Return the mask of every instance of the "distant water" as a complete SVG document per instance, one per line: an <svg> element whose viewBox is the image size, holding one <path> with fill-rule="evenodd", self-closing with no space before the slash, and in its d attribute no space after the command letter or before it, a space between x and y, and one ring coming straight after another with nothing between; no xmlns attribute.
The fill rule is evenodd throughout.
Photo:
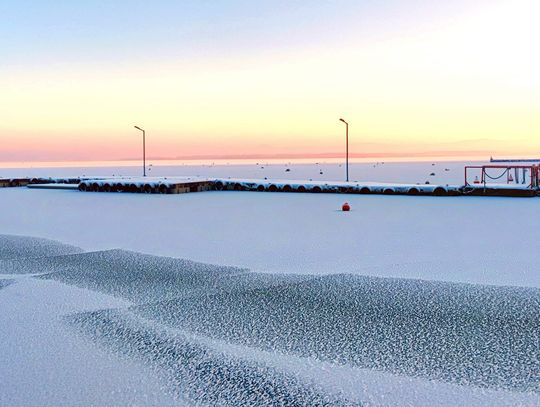
<svg viewBox="0 0 540 407"><path fill-rule="evenodd" d="M344 181L346 173L344 160L317 160L251 160L207 161L203 162L191 161L148 161L146 172L148 177L185 176L220 177L259 179L287 179L325 181ZM470 164L481 164L477 162L429 160L417 161L379 161L354 159L349 164L349 180L354 181L371 181L375 182L459 184L463 184L464 166ZM37 177L102 176L142 176L141 162L121 161L119 162L38 163L21 163L18 167L12 162L5 168L0 167L0 177Z"/></svg>
<svg viewBox="0 0 540 407"><path fill-rule="evenodd" d="M217 159L151 159L147 158L146 162L148 165L172 167L179 166L205 166L214 165L218 166L229 165L277 164L306 164L323 163L327 164L338 163L344 163L346 157L323 158L245 158L241 159L237 158L225 159L221 158ZM56 168L91 168L96 167L107 168L130 167L140 167L142 164L142 157L141 159L119 160L99 160L57 161L0 161L0 169L4 168L23 169ZM490 160L483 156L474 157L444 156L426 156L424 157L383 157L349 158L349 163L404 162L427 162L438 161L442 162L461 161L468 161L469 162Z"/></svg>

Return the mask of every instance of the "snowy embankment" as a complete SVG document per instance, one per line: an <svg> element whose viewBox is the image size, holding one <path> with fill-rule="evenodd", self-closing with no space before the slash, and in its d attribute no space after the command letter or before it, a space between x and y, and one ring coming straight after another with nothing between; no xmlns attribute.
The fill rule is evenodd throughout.
<svg viewBox="0 0 540 407"><path fill-rule="evenodd" d="M15 282L0 290L1 320L9 329L2 332L2 351L10 367L9 389L0 396L7 405L92 403L141 404L199 403L205 405L258 405L279 403L283 405L456 405L536 405L540 403L536 344L540 311L540 289L483 286L341 275L332 276L259 274L245 270L116 250L88 253L63 245L40 241L56 252L55 256L43 257L41 252L32 254L33 239L15 238L3 254L0 269ZM29 394L27 386L40 379L43 387ZM12 254L28 252L28 258Z"/></svg>

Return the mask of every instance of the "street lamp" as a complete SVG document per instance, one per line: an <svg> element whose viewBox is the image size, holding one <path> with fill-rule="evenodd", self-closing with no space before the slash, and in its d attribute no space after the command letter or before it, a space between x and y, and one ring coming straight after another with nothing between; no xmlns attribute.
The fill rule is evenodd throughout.
<svg viewBox="0 0 540 407"><path fill-rule="evenodd" d="M137 126L135 126L133 127L141 131L142 131L143 137L143 177L147 176L146 175L145 157L145 130Z"/></svg>
<svg viewBox="0 0 540 407"><path fill-rule="evenodd" d="M349 125L347 121L346 121L342 118L338 119L346 125L346 182L349 182L349 156L348 137L348 129Z"/></svg>

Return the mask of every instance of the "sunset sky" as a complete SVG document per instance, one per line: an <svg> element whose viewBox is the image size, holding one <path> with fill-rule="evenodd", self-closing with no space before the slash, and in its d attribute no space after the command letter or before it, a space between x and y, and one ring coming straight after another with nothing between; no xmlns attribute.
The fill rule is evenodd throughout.
<svg viewBox="0 0 540 407"><path fill-rule="evenodd" d="M245 156L306 155L341 153L344 142L344 125L337 120L342 116L350 122L352 154L418 155L432 153L540 156L540 4L539 0L483 1L365 1L359 0L185 1L28 1L1 1L0 7L0 161L129 159L140 156L140 133L132 127L137 124L147 130L147 154L152 158Z"/></svg>

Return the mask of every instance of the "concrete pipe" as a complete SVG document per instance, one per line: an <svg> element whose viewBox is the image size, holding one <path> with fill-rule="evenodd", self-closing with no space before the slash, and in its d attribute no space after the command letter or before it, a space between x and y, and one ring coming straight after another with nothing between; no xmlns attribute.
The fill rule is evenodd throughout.
<svg viewBox="0 0 540 407"><path fill-rule="evenodd" d="M153 192L153 187L149 184L145 184L142 189L142 190L144 193L148 193L148 194Z"/></svg>
<svg viewBox="0 0 540 407"><path fill-rule="evenodd" d="M363 194L367 194L371 193L371 192L370 188L366 187L362 187L360 190L360 193Z"/></svg>
<svg viewBox="0 0 540 407"><path fill-rule="evenodd" d="M284 185L282 189L283 192L292 192L292 188L291 186L287 184L288 185Z"/></svg>
<svg viewBox="0 0 540 407"><path fill-rule="evenodd" d="M433 192L433 195L438 196L443 196L447 195L447 190L445 188L441 187L436 187Z"/></svg>
<svg viewBox="0 0 540 407"><path fill-rule="evenodd" d="M321 193L322 191L321 187L317 186L315 186L311 188L311 192L316 193Z"/></svg>
<svg viewBox="0 0 540 407"><path fill-rule="evenodd" d="M410 195L417 195L419 194L419 190L417 188L413 187L411 188L406 192Z"/></svg>
<svg viewBox="0 0 540 407"><path fill-rule="evenodd" d="M272 184L268 187L268 191L272 192L276 192L278 191L278 187L276 185Z"/></svg>
<svg viewBox="0 0 540 407"><path fill-rule="evenodd" d="M88 187L86 183L85 182L81 182L78 186L78 190L83 192L87 191Z"/></svg>
<svg viewBox="0 0 540 407"><path fill-rule="evenodd" d="M222 182L220 181L218 181L214 183L214 188L219 191L223 190L224 186Z"/></svg>
<svg viewBox="0 0 540 407"><path fill-rule="evenodd" d="M385 188L387 189L384 189L383 193L386 195L392 195L396 192L394 190L390 188Z"/></svg>

